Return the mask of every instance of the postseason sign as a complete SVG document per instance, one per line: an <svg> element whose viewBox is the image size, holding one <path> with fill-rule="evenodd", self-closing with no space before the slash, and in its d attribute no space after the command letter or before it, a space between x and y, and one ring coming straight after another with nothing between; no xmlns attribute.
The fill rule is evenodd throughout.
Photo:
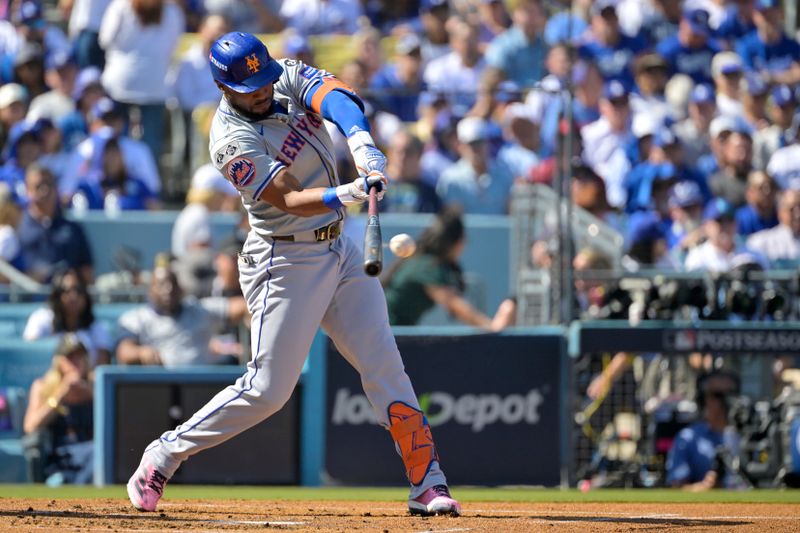
<svg viewBox="0 0 800 533"><path fill-rule="evenodd" d="M560 482L561 462L561 392L562 365L566 364L562 336L473 335L440 337L399 336L397 340L407 371L417 392L420 405L429 421L448 481L454 484L496 485L501 484L556 485ZM361 387L358 375L330 343L328 351L326 446L326 472L334 482L347 484L396 485L405 483L403 464L388 432L377 424L377 418Z"/></svg>

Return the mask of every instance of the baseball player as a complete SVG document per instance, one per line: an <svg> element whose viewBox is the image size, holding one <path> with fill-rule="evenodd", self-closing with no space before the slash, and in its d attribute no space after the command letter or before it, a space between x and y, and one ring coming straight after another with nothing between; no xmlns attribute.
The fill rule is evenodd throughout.
<svg viewBox="0 0 800 533"><path fill-rule="evenodd" d="M211 74L224 95L213 120L210 135L210 160L240 192L252 228L240 254L240 281L252 318L251 339L252 357L243 376L221 392L184 423L147 445L139 467L127 484L128 497L138 510L154 512L167 481L189 456L219 444L258 423L280 409L289 398L297 382L317 328L321 325L340 351L360 374L364 389L383 426L387 428L403 460L411 486L408 504L411 514L460 514L460 504L450 496L426 418L422 413L390 329L384 295L378 280L364 275L362 250L340 232L346 205L364 202L373 187L381 200L389 183L384 175L386 159L374 144L359 96L329 73L294 60L271 58L265 45L251 34L235 32L222 36L210 49ZM331 140L321 119L332 121L346 137L360 176L353 183L339 184Z"/></svg>

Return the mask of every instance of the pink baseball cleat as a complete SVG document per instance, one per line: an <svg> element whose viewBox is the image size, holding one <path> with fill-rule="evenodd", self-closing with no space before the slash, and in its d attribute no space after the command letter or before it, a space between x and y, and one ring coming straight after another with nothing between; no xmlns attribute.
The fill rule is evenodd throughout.
<svg viewBox="0 0 800 533"><path fill-rule="evenodd" d="M428 489L418 497L413 499L409 499L408 504L409 510L412 515L432 516L435 515L447 515L458 516L462 513L460 505L456 500L452 498L446 485L437 485Z"/></svg>
<svg viewBox="0 0 800 533"><path fill-rule="evenodd" d="M163 493L164 487L168 480L164 475L159 472L143 457L139 467L127 483L127 492L130 500L134 507L140 511L146 511L150 512L155 511L157 505Z"/></svg>

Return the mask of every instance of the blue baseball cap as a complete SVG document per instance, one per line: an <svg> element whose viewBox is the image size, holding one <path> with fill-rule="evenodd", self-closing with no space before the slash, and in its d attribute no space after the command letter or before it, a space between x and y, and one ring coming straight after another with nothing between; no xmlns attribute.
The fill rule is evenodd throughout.
<svg viewBox="0 0 800 533"><path fill-rule="evenodd" d="M618 80L610 80L603 86L603 98L609 101L629 97L629 91L625 84Z"/></svg>
<svg viewBox="0 0 800 533"><path fill-rule="evenodd" d="M45 56L45 68L48 70L55 70L60 69L70 64L75 65L75 61L71 54L63 50L57 50Z"/></svg>
<svg viewBox="0 0 800 533"><path fill-rule="evenodd" d="M708 36L710 32L709 19L709 15L708 11L701 9L694 9L692 10L688 10L683 13L683 19L687 21L693 33L697 35Z"/></svg>
<svg viewBox="0 0 800 533"><path fill-rule="evenodd" d="M703 205L703 197L702 192L698 184L693 181L680 181L673 186L670 192L668 203L671 208L686 208L697 205Z"/></svg>
<svg viewBox="0 0 800 533"><path fill-rule="evenodd" d="M593 16L601 15L609 8L613 9L615 15L617 11L618 0L595 0L592 4L590 10L590 14Z"/></svg>
<svg viewBox="0 0 800 533"><path fill-rule="evenodd" d="M716 102L715 91L709 84L697 84L692 90L690 97L690 102L697 104Z"/></svg>
<svg viewBox="0 0 800 533"><path fill-rule="evenodd" d="M781 6L780 0L756 0L755 4L755 8L760 11L775 8L780 8Z"/></svg>
<svg viewBox="0 0 800 533"><path fill-rule="evenodd" d="M311 52L311 47L308 39L301 35L297 34L292 34L286 38L283 44L284 53L289 56L295 56L304 52Z"/></svg>
<svg viewBox="0 0 800 533"><path fill-rule="evenodd" d="M449 8L448 4L448 0L421 0L420 5L420 10L424 12L429 12L438 7L444 6Z"/></svg>
<svg viewBox="0 0 800 533"><path fill-rule="evenodd" d="M495 100L498 102L508 103L509 102L521 101L523 95L521 87L515 82L511 80L504 80L497 85L495 95Z"/></svg>
<svg viewBox="0 0 800 533"><path fill-rule="evenodd" d="M251 93L278 80L284 69L270 55L265 45L254 35L241 32L232 32L222 36L212 45L209 57L212 76L216 81L238 93Z"/></svg>
<svg viewBox="0 0 800 533"><path fill-rule="evenodd" d="M634 246L647 243L652 243L658 240L666 238L666 231L663 223L658 214L653 211L639 211L631 215L628 221L626 237L626 249L629 250Z"/></svg>
<svg viewBox="0 0 800 533"><path fill-rule="evenodd" d="M788 85L782 84L774 87L771 93L772 99L775 105L780 106L784 106L788 104L796 104L796 98L794 93Z"/></svg>
<svg viewBox="0 0 800 533"><path fill-rule="evenodd" d="M731 204L723 198L718 197L711 200L706 206L703 215L703 220L707 221L709 220L734 219L735 215L735 210Z"/></svg>
<svg viewBox="0 0 800 533"><path fill-rule="evenodd" d="M24 0L19 6L15 14L14 19L15 24L29 26L40 29L45 26L41 3L33 0Z"/></svg>
<svg viewBox="0 0 800 533"><path fill-rule="evenodd" d="M652 142L655 146L660 147L672 146L673 145L680 144L680 141L671 129L662 126L655 131ZM669 165L675 167L670 163L666 163Z"/></svg>

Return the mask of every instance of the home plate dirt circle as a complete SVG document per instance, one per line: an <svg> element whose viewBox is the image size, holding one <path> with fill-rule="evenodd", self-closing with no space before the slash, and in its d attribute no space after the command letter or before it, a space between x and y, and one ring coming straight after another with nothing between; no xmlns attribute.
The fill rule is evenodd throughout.
<svg viewBox="0 0 800 533"><path fill-rule="evenodd" d="M456 532L605 531L748 531L759 532L800 531L800 506L789 504L752 503L677 504L629 503L538 503L468 502L461 517L411 517L402 503L337 501L173 500L163 502L156 513L141 513L132 509L125 499L26 499L4 498L0 500L0 531L12 530L46 532L80 531L87 532L97 531L110 532L246 531L270 529L323 532L360 531L434 533Z"/></svg>

